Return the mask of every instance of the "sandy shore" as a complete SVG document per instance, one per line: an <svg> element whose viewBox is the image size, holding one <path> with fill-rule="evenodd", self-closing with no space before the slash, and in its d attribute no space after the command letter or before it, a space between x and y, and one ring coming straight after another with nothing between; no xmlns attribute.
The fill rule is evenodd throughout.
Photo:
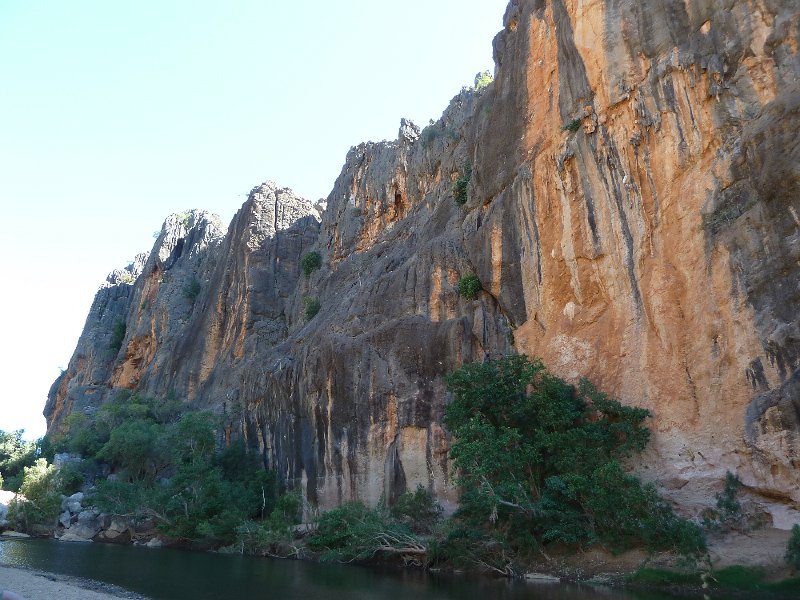
<svg viewBox="0 0 800 600"><path fill-rule="evenodd" d="M94 581L55 574L38 572L21 568L0 566L0 592L7 591L16 593L26 600L103 600L125 598L135 600L147 600L145 597L111 585Z"/></svg>

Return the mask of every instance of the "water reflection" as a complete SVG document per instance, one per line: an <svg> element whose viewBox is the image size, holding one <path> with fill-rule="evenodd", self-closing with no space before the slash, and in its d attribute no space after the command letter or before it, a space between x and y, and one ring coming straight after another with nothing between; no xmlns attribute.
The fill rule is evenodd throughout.
<svg viewBox="0 0 800 600"><path fill-rule="evenodd" d="M229 599L254 600L272 598L287 600L377 600L381 599L414 600L452 600L470 598L510 600L662 600L670 597L658 594L645 594L582 586L542 584L427 574L414 571L381 571L360 567L262 559L251 557L207 554L165 549L153 550L138 547L95 544L70 544L49 540L10 540L0 542L0 564L18 566L104 581L130 589L158 600L208 600Z"/></svg>

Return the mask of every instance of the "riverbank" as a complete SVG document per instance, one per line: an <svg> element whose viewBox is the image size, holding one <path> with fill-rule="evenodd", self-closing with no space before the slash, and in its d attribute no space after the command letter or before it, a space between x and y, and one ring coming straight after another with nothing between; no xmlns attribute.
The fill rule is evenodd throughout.
<svg viewBox="0 0 800 600"><path fill-rule="evenodd" d="M110 600L122 598L132 600L147 600L146 597L112 585L90 580L62 575L35 571L20 567L0 566L0 592L5 591L13 592L21 596L26 600L42 600L54 598L61 600Z"/></svg>

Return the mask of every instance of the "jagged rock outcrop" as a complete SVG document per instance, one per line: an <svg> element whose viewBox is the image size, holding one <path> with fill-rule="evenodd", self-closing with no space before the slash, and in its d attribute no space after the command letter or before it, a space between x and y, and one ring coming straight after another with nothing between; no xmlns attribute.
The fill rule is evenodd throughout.
<svg viewBox="0 0 800 600"><path fill-rule="evenodd" d="M71 363L51 389L45 411L50 429L60 427L66 415L75 410L91 411L120 389L136 390L153 397L186 399L198 405L222 408L228 396L228 380L243 371L256 370L263 352L285 336L282 303L294 289L301 252L316 239L318 211L311 203L270 182L254 188L226 234L217 216L199 210L168 216L148 258L143 256L120 277L113 276L97 295ZM114 329L117 323L124 323L124 337L113 347Z"/></svg>
<svg viewBox="0 0 800 600"><path fill-rule="evenodd" d="M512 0L495 43L496 79L485 91L462 90L438 121L421 130L404 119L397 140L352 148L323 210L269 183L253 191L225 234L192 212L191 226L166 225L135 284L118 283L100 291L70 366L53 387L46 412L53 428L71 411L96 406L118 387L174 396L225 415L227 436L242 435L285 480L303 487L310 499L326 507L353 497L376 503L423 483L448 502L456 499L441 416L447 399L443 376L463 363L515 350L542 357L552 371L573 381L584 375L625 402L652 410L653 443L638 468L689 512L709 505L729 470L737 472L753 501L782 528L798 520L800 440L800 137L800 12L790 0L659 2L578 2L567 0ZM485 289L475 301L458 297L457 281L467 274L477 274ZM300 256L311 248L321 253L323 266L306 278L299 271ZM128 323L119 354L104 356L116 318ZM470 174L466 205L454 203L453 182ZM319 301L321 311L309 321L302 316L305 297Z"/></svg>

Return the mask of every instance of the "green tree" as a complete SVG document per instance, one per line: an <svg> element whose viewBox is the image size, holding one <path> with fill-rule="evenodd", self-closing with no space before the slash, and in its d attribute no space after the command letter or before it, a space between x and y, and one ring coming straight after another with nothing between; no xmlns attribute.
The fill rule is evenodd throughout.
<svg viewBox="0 0 800 600"><path fill-rule="evenodd" d="M476 91L480 91L489 86L493 81L493 76L489 70L477 73L474 82L474 87Z"/></svg>
<svg viewBox="0 0 800 600"><path fill-rule="evenodd" d="M9 520L15 521L25 529L29 529L34 525L54 525L61 505L61 497L56 469L43 458L38 458L33 465L24 467L24 478L19 491L25 499L16 499L12 501L9 511Z"/></svg>
<svg viewBox="0 0 800 600"><path fill-rule="evenodd" d="M689 554L704 550L703 538L698 527L676 516L651 485L643 485L635 476L625 473L619 464L645 448L650 433L643 423L650 413L642 408L627 407L604 395L585 380L576 388L548 373L541 361L532 361L524 356L510 356L499 360L465 365L446 379L454 398L446 408L445 423L455 437L450 453L461 473L459 483L463 490L458 517L466 524L509 542L515 551L537 550L554 541L573 544L602 543L617 551L639 544L652 549L675 549Z"/></svg>
<svg viewBox="0 0 800 600"><path fill-rule="evenodd" d="M0 431L0 474L3 478L5 488L16 492L22 484L24 475L24 468L33 465L36 459L37 446L36 442L22 440L24 430L19 430L12 432Z"/></svg>
<svg viewBox="0 0 800 600"><path fill-rule="evenodd" d="M169 455L170 449L166 443L164 426L142 419L125 422L112 430L109 439L96 454L96 458L111 465L115 469L123 469L132 479L142 479L148 476L153 477L164 471L169 463Z"/></svg>

